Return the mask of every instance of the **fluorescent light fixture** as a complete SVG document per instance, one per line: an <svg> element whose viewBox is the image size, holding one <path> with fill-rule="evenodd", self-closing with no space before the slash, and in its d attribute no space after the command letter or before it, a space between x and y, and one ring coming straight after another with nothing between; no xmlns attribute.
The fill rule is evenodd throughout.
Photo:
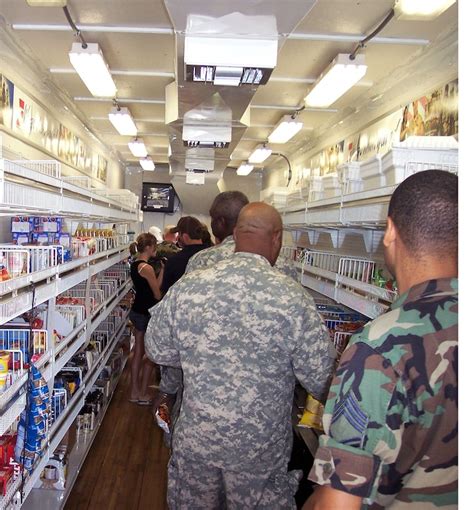
<svg viewBox="0 0 474 510"><path fill-rule="evenodd" d="M366 74L367 68L364 55L356 55L352 61L349 54L339 54L320 76L311 92L306 96L305 101L308 106L315 107L328 107L334 103L337 99L343 95Z"/></svg>
<svg viewBox="0 0 474 510"><path fill-rule="evenodd" d="M136 157L140 157L145 158L148 154L146 147L143 140L138 138L128 143L128 146L132 154Z"/></svg>
<svg viewBox="0 0 474 510"><path fill-rule="evenodd" d="M394 7L395 15L398 19L405 20L431 20L436 18L456 2L456 0L396 0Z"/></svg>
<svg viewBox="0 0 474 510"><path fill-rule="evenodd" d="M263 145L260 145L254 150L248 159L249 163L258 164L263 162L264 161L271 155L272 151L271 149L267 148Z"/></svg>
<svg viewBox="0 0 474 510"><path fill-rule="evenodd" d="M143 170L148 171L152 171L155 169L155 165L151 157L148 157L140 159L140 164Z"/></svg>
<svg viewBox="0 0 474 510"><path fill-rule="evenodd" d="M67 5L67 0L27 0L27 4L31 6L56 7L63 7Z"/></svg>
<svg viewBox="0 0 474 510"><path fill-rule="evenodd" d="M241 176L245 176L250 174L254 167L253 165L247 164L242 163L237 170L237 175Z"/></svg>
<svg viewBox="0 0 474 510"><path fill-rule="evenodd" d="M292 138L302 129L303 123L293 118L289 115L284 115L268 138L269 143L282 144L288 142Z"/></svg>
<svg viewBox="0 0 474 510"><path fill-rule="evenodd" d="M88 43L86 48L83 48L81 43L73 43L69 56L71 63L82 80L93 96L98 97L115 97L117 92L117 88L113 80L107 64L105 61L98 43Z"/></svg>
<svg viewBox="0 0 474 510"><path fill-rule="evenodd" d="M115 129L122 135L136 136L138 131L137 128L129 111L127 107L113 107L109 114L109 118L110 122L114 125Z"/></svg>

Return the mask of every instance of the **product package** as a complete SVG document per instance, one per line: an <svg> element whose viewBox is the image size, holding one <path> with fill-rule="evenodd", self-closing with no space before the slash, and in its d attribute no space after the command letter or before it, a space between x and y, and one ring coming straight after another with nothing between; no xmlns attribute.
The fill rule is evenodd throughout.
<svg viewBox="0 0 474 510"><path fill-rule="evenodd" d="M297 425L304 428L313 428L319 431L323 432L323 426L322 419L324 412L324 405L319 401L313 397L309 393L307 397L304 413Z"/></svg>

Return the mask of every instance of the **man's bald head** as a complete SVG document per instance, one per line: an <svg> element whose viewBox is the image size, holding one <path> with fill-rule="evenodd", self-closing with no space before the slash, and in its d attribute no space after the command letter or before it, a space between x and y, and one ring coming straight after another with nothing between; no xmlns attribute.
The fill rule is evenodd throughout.
<svg viewBox="0 0 474 510"><path fill-rule="evenodd" d="M277 210L268 204L261 202L253 202L242 208L234 232L234 236L236 243L236 252L247 252L260 254L266 258L273 266L278 258L281 247L282 233L282 222L281 217Z"/></svg>

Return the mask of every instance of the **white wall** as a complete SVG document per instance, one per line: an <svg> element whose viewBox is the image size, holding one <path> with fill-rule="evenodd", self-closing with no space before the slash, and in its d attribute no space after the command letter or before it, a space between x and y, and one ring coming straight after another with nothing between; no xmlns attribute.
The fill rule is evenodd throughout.
<svg viewBox="0 0 474 510"><path fill-rule="evenodd" d="M16 45L0 25L0 73L4 75L18 87L30 96L42 107L77 136L81 138L90 149L106 158L108 162L107 181L105 185L97 180L92 184L97 187L122 188L124 180L123 172L117 155L111 153L109 148L105 145L89 131L85 129L85 125L81 119L82 114L75 105L50 79L48 71L39 67L37 62L26 54L24 50ZM44 150L29 145L28 140L23 140L15 134L0 130L0 136L3 140L3 144L6 150L19 155L27 159L53 159L55 158ZM63 175L86 175L73 167L63 163L62 168Z"/></svg>

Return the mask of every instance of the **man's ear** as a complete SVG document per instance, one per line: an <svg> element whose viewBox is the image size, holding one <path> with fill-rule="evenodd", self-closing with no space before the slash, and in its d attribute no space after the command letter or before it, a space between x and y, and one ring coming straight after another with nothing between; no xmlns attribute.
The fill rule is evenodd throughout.
<svg viewBox="0 0 474 510"><path fill-rule="evenodd" d="M185 244L189 244L190 238L190 236L186 233L182 233L181 235Z"/></svg>
<svg viewBox="0 0 474 510"><path fill-rule="evenodd" d="M387 217L387 223L384 235L383 242L384 246L387 248L397 239L398 235L397 230L393 221L390 217Z"/></svg>

